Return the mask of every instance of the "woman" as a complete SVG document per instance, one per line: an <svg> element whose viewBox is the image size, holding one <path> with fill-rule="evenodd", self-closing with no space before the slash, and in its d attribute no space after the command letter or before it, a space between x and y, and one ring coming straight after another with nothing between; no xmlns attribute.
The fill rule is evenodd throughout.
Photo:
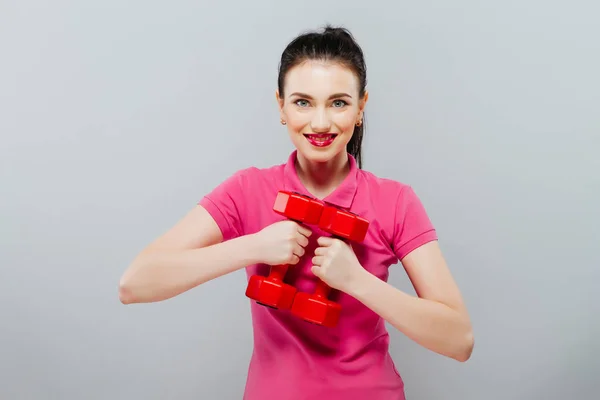
<svg viewBox="0 0 600 400"><path fill-rule="evenodd" d="M276 310L251 302L254 333L254 348L246 384L245 399L370 399L404 399L404 384L388 352L389 337L384 320L425 348L459 361L469 360L473 345L473 337L468 314L438 245L436 232L421 203L410 186L388 179L383 179L361 169L361 145L365 105L367 101L365 64L362 52L347 29L327 27L324 31L304 34L292 41L282 53L276 97L283 124L296 148L285 163L268 168L249 168L238 171L207 195L177 224L138 255L120 281L120 298L123 303L154 302L170 298L218 277L245 268L248 275L267 274L270 265L291 263L286 280L302 292L312 292L319 278L335 290L332 299L341 304L343 310L337 326L330 328L308 323L284 310ZM317 198L367 219L370 224L364 242L351 244L329 237L317 228L289 221L271 210L278 190L289 190ZM407 294L387 284L388 267L400 260L415 288L418 298Z"/></svg>

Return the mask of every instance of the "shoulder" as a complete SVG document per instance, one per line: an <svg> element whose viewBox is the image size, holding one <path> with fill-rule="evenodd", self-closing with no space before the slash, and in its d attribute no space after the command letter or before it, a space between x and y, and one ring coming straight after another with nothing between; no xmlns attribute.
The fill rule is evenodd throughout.
<svg viewBox="0 0 600 400"><path fill-rule="evenodd" d="M370 171L363 170L359 170L358 175L358 189L366 194L368 194L372 201L376 201L376 205L380 205L384 206L389 205L394 205L404 197L409 196L414 192L411 185L405 182L385 177L378 176Z"/></svg>
<svg viewBox="0 0 600 400"><path fill-rule="evenodd" d="M248 224L256 214L258 208L264 202L262 196L271 192L269 185L273 185L282 168L278 165L264 168L253 166L241 168L231 173L218 184L201 197L198 204L208 211L222 231L224 241L244 234L249 229Z"/></svg>
<svg viewBox="0 0 600 400"><path fill-rule="evenodd" d="M236 208L239 212L248 207L252 208L255 203L264 201L263 194L273 192L274 188L279 187L283 181L283 166L279 165L264 167L251 166L243 167L225 174L216 185L209 189L207 193L203 196L205 200L217 204L229 206L231 208ZM246 207L247 203L253 204Z"/></svg>
<svg viewBox="0 0 600 400"><path fill-rule="evenodd" d="M412 185L406 182L378 176L371 172L361 170L359 174L359 185L358 189L361 199L374 209L378 219L386 222L384 224L392 226L394 231L403 230L408 225L419 224L429 225L431 221L421 199L414 190Z"/></svg>
<svg viewBox="0 0 600 400"><path fill-rule="evenodd" d="M399 260L403 259L408 253L424 243L437 239L437 234L433 224L422 202L410 184L392 179L379 177L367 171L362 171L360 175L363 182L361 188L364 188L365 195L369 197L370 206L374 208L376 217L383 228L383 232Z"/></svg>
<svg viewBox="0 0 600 400"><path fill-rule="evenodd" d="M265 167L250 166L241 168L233 172L222 182L232 188L236 187L243 190L254 188L258 185L264 184L276 180L281 176L283 176L283 165L276 165Z"/></svg>

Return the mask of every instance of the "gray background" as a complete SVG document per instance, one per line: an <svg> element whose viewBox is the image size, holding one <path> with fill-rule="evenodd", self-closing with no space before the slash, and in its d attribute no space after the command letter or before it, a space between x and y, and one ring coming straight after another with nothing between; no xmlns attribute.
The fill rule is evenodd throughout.
<svg viewBox="0 0 600 400"><path fill-rule="evenodd" d="M426 351L392 330L392 355L406 383L408 399L597 399L599 303L593 291L599 287L599 229L600 63L598 6L589 1L552 1L302 2L262 1L213 4L199 1L156 2L106 0L102 2L0 1L0 221L0 399L241 399L252 341L243 270L219 279L166 302L123 307L117 297L117 281L132 258L143 246L178 220L205 193L239 168L284 163L292 147L279 120L274 96L278 58L286 43L299 32L331 22L349 27L365 50L369 71L365 169L414 185L437 227L446 256L469 306L477 342L472 359L463 365ZM392 268L391 283L413 293L400 264Z"/></svg>

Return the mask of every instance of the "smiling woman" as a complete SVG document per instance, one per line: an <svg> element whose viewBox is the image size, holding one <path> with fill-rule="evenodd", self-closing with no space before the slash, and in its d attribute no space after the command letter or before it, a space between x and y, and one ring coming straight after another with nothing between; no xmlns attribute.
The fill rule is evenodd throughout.
<svg viewBox="0 0 600 400"><path fill-rule="evenodd" d="M347 164L346 151L355 158L359 168L362 167L361 147L364 127L364 109L369 96L366 90L366 65L362 50L347 29L326 27L322 33L313 32L298 36L284 49L279 68L278 89L276 93L282 123L287 124L291 139L298 150L298 162L303 170L313 165L330 170L338 170ZM312 188L315 192L319 193L319 188Z"/></svg>
<svg viewBox="0 0 600 400"><path fill-rule="evenodd" d="M326 399L404 400L404 384L388 352L389 338L385 321L419 344L439 354L461 361L469 359L473 346L473 337L468 313L438 245L436 231L418 197L409 185L377 176L362 169L361 143L364 132L364 112L368 97L366 89L366 68L362 50L347 29L328 27L323 31L300 35L286 47L281 58L276 99L281 119L296 149L288 155L287 162L267 168L251 167L238 171L205 196L184 218L140 253L125 272L120 283L120 298L123 303L150 302L168 299L218 277L244 268L248 276L265 275L270 266L289 265L291 270L286 282L300 292L322 292L331 287L333 303L328 300L310 300L326 307L340 307L339 323L329 325L323 315L297 319L296 305L275 309L251 301L254 336L254 345L244 396L245 400ZM369 223L364 240L352 244L333 237L317 226L306 226L284 218L272 210L280 190L314 199L309 203L318 209L320 203L337 208L335 214ZM387 284L388 268L399 261L404 266L418 296L409 295ZM303 294L295 299L313 299Z"/></svg>

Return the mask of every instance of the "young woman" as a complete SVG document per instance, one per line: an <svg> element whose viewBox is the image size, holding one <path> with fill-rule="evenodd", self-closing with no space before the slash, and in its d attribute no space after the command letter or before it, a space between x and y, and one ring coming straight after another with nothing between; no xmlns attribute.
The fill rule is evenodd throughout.
<svg viewBox="0 0 600 400"><path fill-rule="evenodd" d="M319 279L334 289L334 300L343 306L338 326L330 328L305 322L285 310L276 310L251 302L254 336L254 351L251 359L244 398L249 400L288 399L352 399L387 400L404 398L404 384L388 352L389 337L384 321L427 349L459 361L469 360L473 345L473 336L468 313L438 245L436 232L421 202L409 185L376 176L361 169L361 142L364 132L364 111L368 96L366 89L366 68L362 51L346 29L327 27L324 31L304 34L292 41L282 53L276 97L281 118L295 147L285 163L268 168L246 168L232 175L205 197L180 221L140 253L125 272L120 282L120 298L123 303L154 302L170 298L218 277L244 268L249 276L257 274L266 275L271 265L291 263L286 280L302 292L312 292ZM333 238L316 228L287 220L273 211L274 200L279 190L295 191L350 211L368 220L370 224L364 242L352 244ZM417 298L387 284L388 268L400 260L415 288Z"/></svg>

